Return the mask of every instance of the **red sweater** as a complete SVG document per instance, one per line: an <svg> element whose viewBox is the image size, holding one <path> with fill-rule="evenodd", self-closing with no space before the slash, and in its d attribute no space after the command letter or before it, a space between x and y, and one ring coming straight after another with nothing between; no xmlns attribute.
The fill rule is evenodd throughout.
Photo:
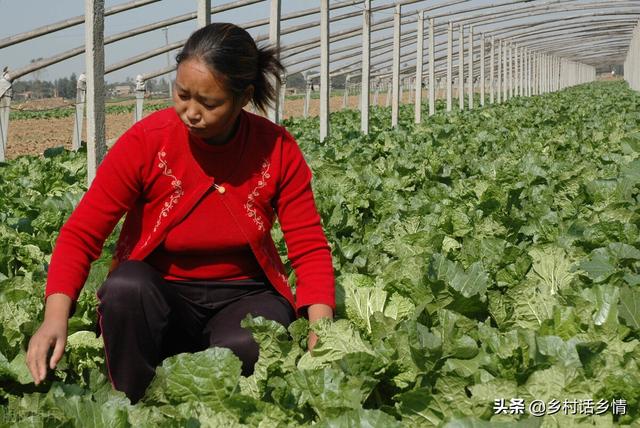
<svg viewBox="0 0 640 428"><path fill-rule="evenodd" d="M146 258L147 262L161 272L164 278L170 280L191 280L204 279L223 281L263 277L262 269L254 256L249 244L222 203L219 192L212 191L205 196L182 221L173 226L164 240L153 253ZM231 180L242 160L246 145L246 116L242 114L238 130L232 140L221 146L210 145L198 138L193 138L193 155L208 177L217 178L218 182ZM199 234L189 233L194 230L207 231Z"/></svg>
<svg viewBox="0 0 640 428"><path fill-rule="evenodd" d="M257 262L273 286L298 309L320 302L335 307L334 280L330 250L322 229L311 189L311 173L295 140L284 128L248 112L241 112L241 125L233 142L245 145L242 156L233 173L227 177L210 177L205 170L200 151L204 143L192 137L173 109L165 109L149 116L137 123L124 134L109 151L100 165L93 183L61 230L49 266L45 298L54 293L64 293L76 301L88 275L90 264L99 257L104 242L122 216L126 216L115 253L117 260L144 260L162 244L175 226L181 223L212 191L251 249ZM270 234L276 214L282 228L289 258L297 278L295 299L288 285L283 265ZM184 233L194 237L202 235L202 229L184 223Z"/></svg>

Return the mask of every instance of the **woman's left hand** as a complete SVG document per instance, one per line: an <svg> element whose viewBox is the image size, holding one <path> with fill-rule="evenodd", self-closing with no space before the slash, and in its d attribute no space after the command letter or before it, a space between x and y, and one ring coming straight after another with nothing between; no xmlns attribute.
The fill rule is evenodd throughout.
<svg viewBox="0 0 640 428"><path fill-rule="evenodd" d="M322 318L326 318L333 319L333 311L331 307L325 304L313 304L308 307L308 318L311 325ZM311 330L308 337L308 350L311 351L315 346L317 342L318 338L317 334Z"/></svg>

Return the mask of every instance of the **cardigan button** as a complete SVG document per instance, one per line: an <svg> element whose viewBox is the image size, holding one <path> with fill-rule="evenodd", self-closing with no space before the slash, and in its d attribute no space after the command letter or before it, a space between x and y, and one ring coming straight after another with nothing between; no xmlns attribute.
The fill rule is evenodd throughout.
<svg viewBox="0 0 640 428"><path fill-rule="evenodd" d="M219 186L217 189L220 194L224 194L226 190L223 186Z"/></svg>

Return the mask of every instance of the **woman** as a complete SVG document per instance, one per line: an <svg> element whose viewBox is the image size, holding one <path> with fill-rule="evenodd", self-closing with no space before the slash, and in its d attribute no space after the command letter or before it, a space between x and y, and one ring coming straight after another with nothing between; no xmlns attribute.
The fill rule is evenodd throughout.
<svg viewBox="0 0 640 428"><path fill-rule="evenodd" d="M37 385L46 377L46 352L55 347L48 365L52 370L62 356L66 342L68 319L93 262L99 257L104 242L122 216L126 214L109 277L97 292L99 326L103 335L108 372L114 388L125 392L132 402L139 401L163 358L181 352L194 352L213 346L229 347L243 360L243 375L251 374L259 351L249 332L239 325L249 312L287 325L298 316L307 316L310 322L334 316L334 280L329 247L323 233L310 186L311 173L293 137L283 128L242 109L251 101L262 111L276 96L272 81L278 79L282 68L272 49L258 48L248 32L234 25L217 23L198 30L188 40L177 59L178 66L173 96L174 108L159 111L138 122L115 143L99 167L93 183L59 234L48 273L44 322L28 343L27 364ZM288 286L282 262L269 233L277 214L297 280L295 299ZM317 338L310 333L308 347L312 350Z"/></svg>

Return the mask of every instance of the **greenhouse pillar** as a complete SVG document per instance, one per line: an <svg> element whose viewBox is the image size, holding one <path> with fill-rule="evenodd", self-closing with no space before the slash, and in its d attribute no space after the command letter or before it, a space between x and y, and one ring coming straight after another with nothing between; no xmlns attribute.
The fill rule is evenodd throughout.
<svg viewBox="0 0 640 428"><path fill-rule="evenodd" d="M211 23L211 0L197 0L197 24L199 28L203 27Z"/></svg>
<svg viewBox="0 0 640 428"><path fill-rule="evenodd" d="M415 88L416 94L414 108L414 120L416 124L421 122L422 87L423 64L424 40L424 11L418 11L417 27L416 50L416 65ZM430 55L429 57L431 60L431 47L429 44L429 51ZM429 79L429 89L432 85L432 81ZM431 36L431 27L429 33Z"/></svg>
<svg viewBox="0 0 640 428"><path fill-rule="evenodd" d="M370 40L371 30L371 17L370 6L371 0L364 0L362 38L362 62L361 93L361 100L360 104L361 110L361 131L367 135L369 128L369 117L370 95L371 88L370 79L370 61L371 57L370 52L371 44Z"/></svg>
<svg viewBox="0 0 640 428"><path fill-rule="evenodd" d="M307 118L309 114L309 111L311 95L313 86L312 79L308 77L306 79L306 91L304 103L304 117Z"/></svg>
<svg viewBox="0 0 640 428"><path fill-rule="evenodd" d="M461 23L459 26L459 34L458 41L459 39L458 60L458 93L459 109L464 111L464 28Z"/></svg>
<svg viewBox="0 0 640 428"><path fill-rule="evenodd" d="M545 54L543 58L544 68L544 75L543 73L544 78L543 81L544 89L543 93L549 93L549 74L550 76L549 69L549 56Z"/></svg>
<svg viewBox="0 0 640 428"><path fill-rule="evenodd" d="M270 8L269 29L269 42L271 47L275 48L278 58L280 58L280 41L281 29L280 25L281 19L281 0L271 0ZM282 106L279 104L284 101L280 95L281 88L278 80L274 77L270 77L274 88L274 92L276 96L274 100L273 106L268 108L267 115L270 120L275 123L280 123L282 119L281 114Z"/></svg>
<svg viewBox="0 0 640 428"><path fill-rule="evenodd" d="M374 84L374 89L373 104L374 106L378 106L379 98L379 92L381 83L379 79L376 79L375 83Z"/></svg>
<svg viewBox="0 0 640 428"><path fill-rule="evenodd" d="M107 150L105 138L105 114L104 59L104 0L85 0L85 62L87 82L86 107L87 113L87 177L89 186L95 177L97 167L101 162Z"/></svg>
<svg viewBox="0 0 640 428"><path fill-rule="evenodd" d="M480 43L480 105L483 106L485 105L485 38L484 34L481 34Z"/></svg>
<svg viewBox="0 0 640 428"><path fill-rule="evenodd" d="M531 95L531 55L529 52L529 48L525 48L525 62L526 74L525 81L526 79L525 88L526 86L525 92L526 90L525 95L528 97L532 96Z"/></svg>
<svg viewBox="0 0 640 428"><path fill-rule="evenodd" d="M453 45L453 23L449 20L448 27L447 57L447 77L446 86L447 84L446 93L446 109L449 113L452 109L452 88L453 72L452 67Z"/></svg>
<svg viewBox="0 0 640 428"><path fill-rule="evenodd" d="M277 94L278 101L277 106L277 117L279 123L284 119L285 112L284 107L285 109L285 104L287 85L287 73L282 73L281 76L281 85Z"/></svg>
<svg viewBox="0 0 640 428"><path fill-rule="evenodd" d="M143 111L144 97L146 90L146 84L144 80L142 75L137 75L136 80L135 94L136 102L134 112L134 123L141 120L143 116Z"/></svg>
<svg viewBox="0 0 640 428"><path fill-rule="evenodd" d="M392 92L392 112L391 123L392 127L397 127L398 125L400 94L400 41L401 27L400 29L401 21L401 5L397 3L395 7L394 18L393 49Z"/></svg>
<svg viewBox="0 0 640 428"><path fill-rule="evenodd" d="M525 62L524 47L519 48L519 96L523 96L525 95L524 86L524 70L525 70L524 66Z"/></svg>
<svg viewBox="0 0 640 428"><path fill-rule="evenodd" d="M435 92L436 88L435 69L435 23L434 18L430 18L429 21L429 89L428 93L429 101L429 116L435 115Z"/></svg>
<svg viewBox="0 0 640 428"><path fill-rule="evenodd" d="M320 27L321 33L321 55L320 78L320 141L322 141L329 135L329 97L330 93L329 82L329 0L321 0L320 12L321 18L321 23Z"/></svg>
<svg viewBox="0 0 640 428"><path fill-rule="evenodd" d="M345 78L344 88L343 95L343 109L346 109L348 104L348 93L349 89L348 89L351 76L348 73Z"/></svg>
<svg viewBox="0 0 640 428"><path fill-rule="evenodd" d="M507 49L507 72L508 76L507 83L507 99L511 99L513 96L513 45L509 41Z"/></svg>
<svg viewBox="0 0 640 428"><path fill-rule="evenodd" d="M469 26L469 32L468 63L469 61L468 68L468 108L473 110L474 74L474 66L473 49L474 45L473 30L473 26Z"/></svg>
<svg viewBox="0 0 640 428"><path fill-rule="evenodd" d="M544 94L544 56L541 52L539 59L539 63L538 68L539 66L539 94L542 95Z"/></svg>
<svg viewBox="0 0 640 428"><path fill-rule="evenodd" d="M489 89L490 93L489 96L489 100L490 104L494 104L495 98L494 90L495 80L495 66L494 62L495 54L495 38L493 35L491 38L490 62L490 72Z"/></svg>
<svg viewBox="0 0 640 428"><path fill-rule="evenodd" d="M516 45L514 48L514 96L520 96L520 52L520 48Z"/></svg>
<svg viewBox="0 0 640 428"><path fill-rule="evenodd" d="M503 54L503 44L501 39L498 45L497 65L496 88L497 103L502 103L502 83L503 79L502 76L503 60L502 62Z"/></svg>
<svg viewBox="0 0 640 428"><path fill-rule="evenodd" d="M12 83L9 75L5 72L0 80L0 162L5 162L6 150L8 143L8 134L10 115L10 111L12 96Z"/></svg>
<svg viewBox="0 0 640 428"><path fill-rule="evenodd" d="M86 98L86 77L84 73L81 73L77 81L75 110L74 121L74 125L72 139L72 150L77 151L81 146L81 141L84 122L84 110Z"/></svg>
<svg viewBox="0 0 640 428"><path fill-rule="evenodd" d="M391 100L393 91L392 88L392 83L393 82L389 81L387 83L387 94L385 102L386 103L386 107L390 107L391 105Z"/></svg>
<svg viewBox="0 0 640 428"><path fill-rule="evenodd" d="M500 40L500 44L502 47L502 88L500 89L502 92L502 100L503 102L507 100L507 80L509 79L509 75L507 72L507 44L504 40Z"/></svg>

